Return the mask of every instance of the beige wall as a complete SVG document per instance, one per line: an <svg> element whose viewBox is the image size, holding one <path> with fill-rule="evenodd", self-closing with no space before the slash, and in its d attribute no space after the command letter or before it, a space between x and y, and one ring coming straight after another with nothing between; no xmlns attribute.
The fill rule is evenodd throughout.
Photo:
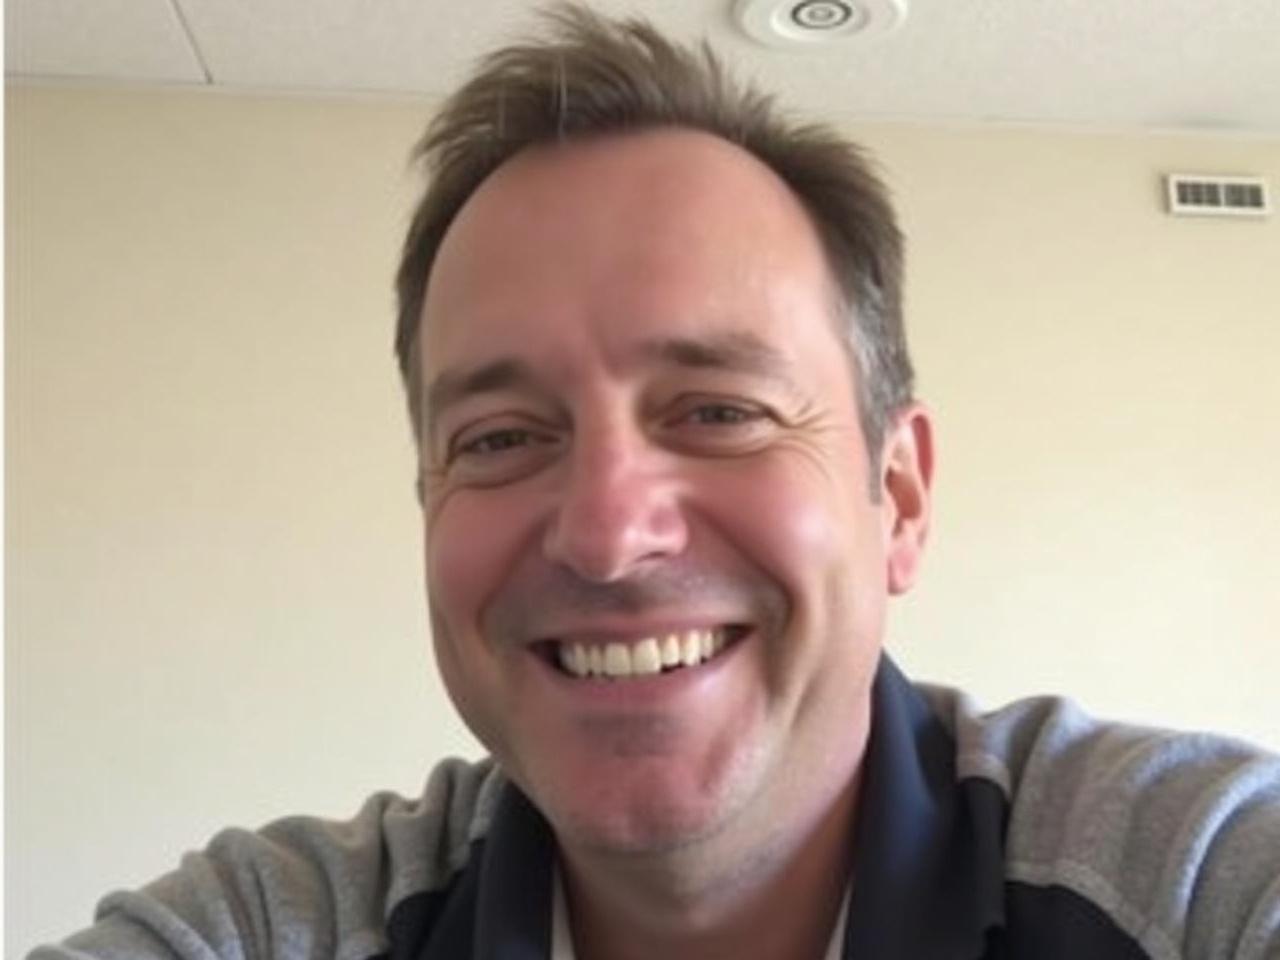
<svg viewBox="0 0 1280 960"><path fill-rule="evenodd" d="M403 161L426 110L422 105L21 88L8 95L7 250L7 956L86 921L96 893L153 877L223 824L254 824L287 811L347 815L374 788L414 791L435 757L474 750L435 681L425 638L410 449L390 357L391 271L413 184ZM898 609L890 646L915 674L962 683L990 703L1041 690L1070 692L1100 713L1229 731L1279 745L1280 497L1280 223L1168 219L1160 210L1157 175L1164 169L1263 174L1280 187L1280 141L876 126L858 133L882 158L899 196L911 242L909 308L922 391L939 413L940 464L935 541L921 589Z"/></svg>

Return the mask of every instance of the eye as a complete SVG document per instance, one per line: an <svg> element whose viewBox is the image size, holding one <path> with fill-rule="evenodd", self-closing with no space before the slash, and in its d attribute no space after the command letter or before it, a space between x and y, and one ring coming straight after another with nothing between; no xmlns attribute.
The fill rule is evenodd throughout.
<svg viewBox="0 0 1280 960"><path fill-rule="evenodd" d="M444 449L440 475L450 483L464 486L491 487L514 482L539 470L554 458L563 440L561 431L534 418L509 413L480 418L453 433Z"/></svg>
<svg viewBox="0 0 1280 960"><path fill-rule="evenodd" d="M756 421L765 416L764 411L755 408L720 402L699 403L682 417L687 422L703 425L732 425Z"/></svg>
<svg viewBox="0 0 1280 960"><path fill-rule="evenodd" d="M542 442L546 442L546 438L542 438L527 429L509 427L487 431L475 436L464 439L462 443L455 444L450 456L451 460L463 456L488 456L518 449Z"/></svg>
<svg viewBox="0 0 1280 960"><path fill-rule="evenodd" d="M750 399L701 395L686 395L672 406L664 420L665 441L674 448L693 455L726 456L749 453L767 444L778 422L771 409Z"/></svg>

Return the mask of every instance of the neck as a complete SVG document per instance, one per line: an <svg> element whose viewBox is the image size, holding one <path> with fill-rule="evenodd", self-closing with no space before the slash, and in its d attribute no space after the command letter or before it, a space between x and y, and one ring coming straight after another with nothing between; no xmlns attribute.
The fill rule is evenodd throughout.
<svg viewBox="0 0 1280 960"><path fill-rule="evenodd" d="M748 956L762 960L821 959L836 924L849 880L858 778L853 776L808 819L782 830L774 805L759 805L772 823L735 823L716 836L673 852L652 855L614 854L561 848L561 860L577 960L628 960L660 956L667 960L728 960Z"/></svg>

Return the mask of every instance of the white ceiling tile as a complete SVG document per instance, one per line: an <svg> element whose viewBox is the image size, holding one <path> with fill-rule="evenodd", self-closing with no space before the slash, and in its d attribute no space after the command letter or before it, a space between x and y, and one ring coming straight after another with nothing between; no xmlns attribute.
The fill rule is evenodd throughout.
<svg viewBox="0 0 1280 960"><path fill-rule="evenodd" d="M206 78L170 0L4 0L6 71L12 74L35 76L58 76L188 83L203 83Z"/></svg>
<svg viewBox="0 0 1280 960"><path fill-rule="evenodd" d="M892 34L794 52L763 48L739 32L731 13L734 0L591 0L591 6L610 14L639 12L679 39L707 36L733 66L809 114L966 121L1001 120L1129 128L1195 126L1280 133L1280 3L1275 0L1053 0L909 0L910 11L904 26ZM440 93L452 88L481 53L530 29L537 4L524 0L173 0L179 3L215 85L269 90ZM136 61L142 52L166 47L147 35L181 39L176 16L165 17L163 0L11 0L7 12L11 69L26 73L38 58L76 68L57 71L107 75L115 62L121 75L147 76ZM187 70L200 69L179 46L170 49ZM122 28L130 17L143 22Z"/></svg>
<svg viewBox="0 0 1280 960"><path fill-rule="evenodd" d="M536 5L526 0L376 0L180 0L215 82L257 88L321 88L342 90L438 93L451 88L476 57L500 41L520 36L534 23ZM707 19L708 2L643 4L598 0L591 5L604 11L625 11L643 8L665 26L680 20L696 26Z"/></svg>

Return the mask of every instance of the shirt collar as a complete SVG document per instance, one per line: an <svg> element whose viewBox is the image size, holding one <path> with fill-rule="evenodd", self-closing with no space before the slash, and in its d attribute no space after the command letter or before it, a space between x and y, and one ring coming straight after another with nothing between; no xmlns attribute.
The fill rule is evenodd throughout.
<svg viewBox="0 0 1280 960"><path fill-rule="evenodd" d="M957 782L954 738L924 699L887 656L883 657L873 686L872 727L864 760L855 837L852 902L845 940L845 956L931 960L981 957L989 928L1003 926L1003 799L985 784Z"/></svg>
<svg viewBox="0 0 1280 960"><path fill-rule="evenodd" d="M551 944L550 960L577 960L573 945L561 874L557 868L554 879ZM847 890L841 910L822 960L841 960L842 951L849 910L849 898Z"/></svg>

